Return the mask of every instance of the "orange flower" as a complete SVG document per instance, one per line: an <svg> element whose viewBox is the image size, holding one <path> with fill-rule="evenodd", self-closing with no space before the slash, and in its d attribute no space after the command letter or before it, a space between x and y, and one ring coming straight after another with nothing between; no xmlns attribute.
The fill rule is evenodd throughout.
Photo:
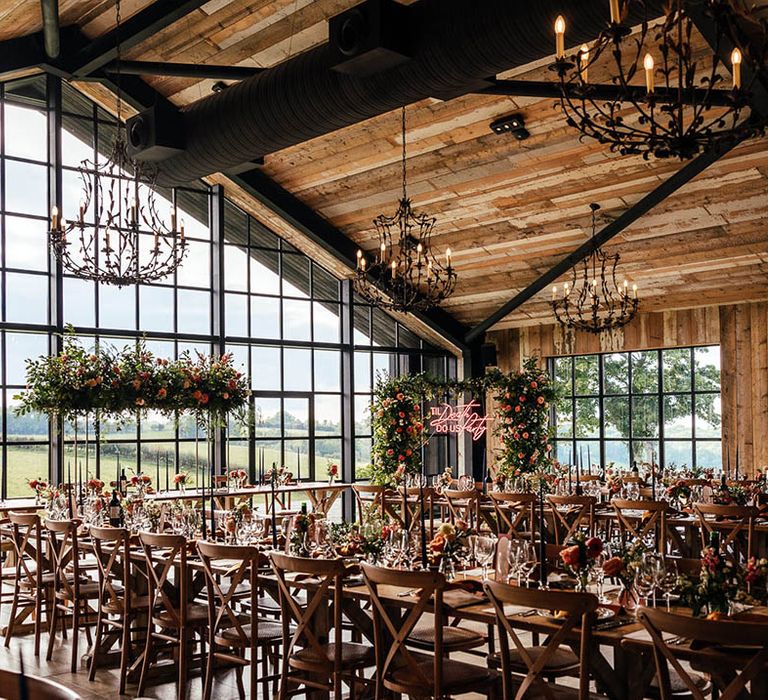
<svg viewBox="0 0 768 700"><path fill-rule="evenodd" d="M564 549L560 551L560 557L565 565L574 568L578 568L580 561L580 552L578 544Z"/></svg>
<svg viewBox="0 0 768 700"><path fill-rule="evenodd" d="M610 577L614 577L619 575L623 568L623 563L620 557L614 556L606 561L603 566L603 570L606 576Z"/></svg>
<svg viewBox="0 0 768 700"><path fill-rule="evenodd" d="M167 392L166 388L162 387L163 388L160 388L157 394L158 398L163 399L167 396Z"/></svg>

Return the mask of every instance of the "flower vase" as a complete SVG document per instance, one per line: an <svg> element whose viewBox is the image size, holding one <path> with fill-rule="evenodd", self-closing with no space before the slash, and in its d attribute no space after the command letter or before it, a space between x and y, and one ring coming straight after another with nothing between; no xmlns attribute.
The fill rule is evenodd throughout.
<svg viewBox="0 0 768 700"><path fill-rule="evenodd" d="M439 572L443 574L447 582L453 581L455 578L455 569L454 562L452 557L443 556L440 560L439 568Z"/></svg>
<svg viewBox="0 0 768 700"><path fill-rule="evenodd" d="M186 485L184 482L180 482L178 485L178 489L180 493L180 494L184 494L186 491Z"/></svg>
<svg viewBox="0 0 768 700"><path fill-rule="evenodd" d="M588 591L589 576L588 573L580 573L576 576L575 587L575 592L582 593L587 593Z"/></svg>
<svg viewBox="0 0 768 700"><path fill-rule="evenodd" d="M39 506L42 505L42 497L39 491L35 491L35 506Z"/></svg>
<svg viewBox="0 0 768 700"><path fill-rule="evenodd" d="M617 601L619 605L621 605L628 614L633 615L639 605L639 597L636 591L631 587L622 582L622 586L619 592Z"/></svg>

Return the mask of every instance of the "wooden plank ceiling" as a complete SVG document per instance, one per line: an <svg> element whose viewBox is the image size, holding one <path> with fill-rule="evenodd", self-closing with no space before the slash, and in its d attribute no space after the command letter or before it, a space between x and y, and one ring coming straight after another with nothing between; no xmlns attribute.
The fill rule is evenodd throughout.
<svg viewBox="0 0 768 700"><path fill-rule="evenodd" d="M459 277L457 292L443 306L467 325L476 324L589 237L589 202L602 204L601 223L620 214L680 167L680 163L619 156L593 141L580 142L551 100L471 95L445 102L430 99L408 107L408 189L416 209L437 216L436 249L452 248ZM621 269L640 289L642 310L649 311L768 299L768 141L763 138L742 145L618 236L607 248L622 253ZM399 193L399 113L391 113L267 156L264 168L269 175L367 250L376 247L371 220L380 213L394 211ZM327 39L327 18L356 4L359 0L214 0L127 52L127 58L136 59L270 67ZM62 24L77 22L91 38L113 28L113 0L61 0ZM209 94L211 81L176 78L149 78L151 86L180 106ZM545 291L503 320L496 328L530 325L552 320ZM491 132L488 125L494 118L516 112L522 113L532 137L523 143ZM502 76L551 80L545 60ZM0 25L6 33L17 19L14 8L0 14ZM146 0L124 1L126 17L150 3ZM38 29L27 16L22 33Z"/></svg>

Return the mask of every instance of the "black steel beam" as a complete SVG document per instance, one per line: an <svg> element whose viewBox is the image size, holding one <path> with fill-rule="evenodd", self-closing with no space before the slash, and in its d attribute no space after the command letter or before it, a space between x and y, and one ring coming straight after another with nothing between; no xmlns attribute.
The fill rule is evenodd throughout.
<svg viewBox="0 0 768 700"><path fill-rule="evenodd" d="M44 46L47 57L51 59L57 59L60 53L60 38L59 13L58 0L41 0L41 11L43 26Z"/></svg>
<svg viewBox="0 0 768 700"><path fill-rule="evenodd" d="M551 268L480 323L473 327L465 336L465 342L472 342L505 317L551 284L598 248L610 240L714 163L735 147L740 141L724 147L717 151L703 153L688 163L613 221L601 229L597 234Z"/></svg>
<svg viewBox="0 0 768 700"><path fill-rule="evenodd" d="M156 61L131 61L124 60L110 64L103 70L107 73L115 75L119 71L122 75L184 77L204 79L235 80L242 80L262 72L262 68L239 66L210 65L206 64L162 62Z"/></svg>
<svg viewBox="0 0 768 700"><path fill-rule="evenodd" d="M0 79L7 75L30 69L38 69L53 74L62 76L64 74L52 60L47 56L44 48L45 42L43 32L37 32L26 36L16 37L0 42Z"/></svg>
<svg viewBox="0 0 768 700"><path fill-rule="evenodd" d="M66 63L69 72L78 77L84 77L102 68L116 59L118 40L123 51L139 44L206 3L209 0L156 0L151 4L123 22L119 31L115 29L87 43L78 52L71 56L67 56Z"/></svg>
<svg viewBox="0 0 768 700"><path fill-rule="evenodd" d="M491 79L491 85L471 92L478 94L561 99L561 86L558 82L522 80ZM624 99L629 95L634 99L641 101L645 99L647 92L645 86L629 86L625 87L606 84L590 85L590 96L594 99L605 100L613 100ZM697 89L692 92L687 90L683 97L700 104L708 97L707 102L712 105L727 106L731 103L729 96L730 92L725 90L713 91L709 96L705 89ZM660 102L678 100L678 91L657 88L654 94ZM569 84L566 88L576 100L580 97L577 86Z"/></svg>
<svg viewBox="0 0 768 700"><path fill-rule="evenodd" d="M358 248L355 243L329 222L259 170L252 170L245 173L229 176L230 180L264 205L314 243L320 246L350 270L355 270L357 263L356 253ZM413 315L462 351L466 349L463 339L468 329L451 315L438 307L424 312L414 312Z"/></svg>

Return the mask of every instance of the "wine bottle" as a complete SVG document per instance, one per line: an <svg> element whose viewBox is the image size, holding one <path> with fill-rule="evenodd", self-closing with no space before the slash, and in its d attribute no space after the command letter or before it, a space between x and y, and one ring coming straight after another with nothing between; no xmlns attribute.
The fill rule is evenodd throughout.
<svg viewBox="0 0 768 700"><path fill-rule="evenodd" d="M119 486L119 490L120 494L124 496L127 492L127 477L123 468L120 473Z"/></svg>
<svg viewBox="0 0 768 700"><path fill-rule="evenodd" d="M118 497L117 490L113 490L111 499L109 503L109 521L111 526L117 528L121 527L122 521L122 509L120 501Z"/></svg>
<svg viewBox="0 0 768 700"><path fill-rule="evenodd" d="M716 552L720 552L720 533L714 529L710 534L710 539L709 544L712 549Z"/></svg>

